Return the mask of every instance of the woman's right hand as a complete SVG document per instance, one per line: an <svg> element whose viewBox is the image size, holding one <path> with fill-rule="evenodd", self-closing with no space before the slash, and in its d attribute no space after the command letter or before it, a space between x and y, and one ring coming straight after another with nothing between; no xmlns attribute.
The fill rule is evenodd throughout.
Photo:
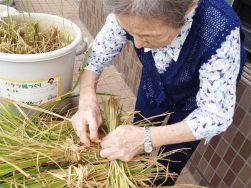
<svg viewBox="0 0 251 188"><path fill-rule="evenodd" d="M94 99L90 99L90 96L86 95L86 97L84 101L82 101L78 111L73 115L72 120L72 124L76 132L82 143L84 143L86 146L90 146L91 142L95 142L99 139L98 132L99 127L102 125L102 118L99 106L95 95ZM82 100L84 97L83 95Z"/></svg>
<svg viewBox="0 0 251 188"><path fill-rule="evenodd" d="M102 123L102 118L96 94L96 89L97 81L99 77L95 72L87 70L85 70L81 76L80 92L79 107L77 112L73 115L72 120L72 124L76 132L82 143L83 143L87 146L90 146L91 141L95 142L99 139L98 136L98 130Z"/></svg>

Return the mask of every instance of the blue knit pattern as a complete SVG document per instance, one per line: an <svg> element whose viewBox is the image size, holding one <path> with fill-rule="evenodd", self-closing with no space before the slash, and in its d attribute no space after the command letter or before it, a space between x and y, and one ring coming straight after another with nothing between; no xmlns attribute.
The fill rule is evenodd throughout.
<svg viewBox="0 0 251 188"><path fill-rule="evenodd" d="M163 74L159 74L156 68L154 60L151 52L144 52L143 48L139 49L135 48L137 54L143 66L142 73L135 110L140 111L144 117L148 117L160 114L166 112L174 112L172 115L169 123L175 123L181 121L197 108L196 99L196 95L199 90L199 69L203 63L207 63L220 47L232 30L241 25L238 17L229 5L223 0L201 0L196 10L196 14L193 18L193 23L190 31L181 50L178 60L175 63L174 60ZM241 51L241 55L240 70L238 80L239 81L243 67L246 61L245 51L243 47L243 35L241 35L242 42ZM127 38L133 42L133 37L127 33ZM135 116L135 122L142 118Z"/></svg>

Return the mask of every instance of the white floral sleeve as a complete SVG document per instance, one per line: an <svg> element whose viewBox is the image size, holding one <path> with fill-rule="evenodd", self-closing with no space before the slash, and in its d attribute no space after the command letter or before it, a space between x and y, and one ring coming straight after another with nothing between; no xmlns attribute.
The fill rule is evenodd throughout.
<svg viewBox="0 0 251 188"><path fill-rule="evenodd" d="M223 132L229 127L232 122L235 107L236 97L236 80L239 72L240 62L240 32L239 28L234 29L223 44L220 49L218 49L216 54L212 56L210 60L201 67L199 72L200 74L200 88L198 93L196 97L198 108L191 113L185 120L189 126L193 133L196 139L206 138L206 144L214 136Z"/></svg>
<svg viewBox="0 0 251 188"><path fill-rule="evenodd" d="M126 33L122 27L121 27L116 19L114 14L109 14L106 20L105 24L101 30L97 35L95 39L93 44L93 48L85 68L86 69L93 71L99 74L102 72L104 67L112 64L112 61L116 55L120 53L122 49L128 41L126 37Z"/></svg>

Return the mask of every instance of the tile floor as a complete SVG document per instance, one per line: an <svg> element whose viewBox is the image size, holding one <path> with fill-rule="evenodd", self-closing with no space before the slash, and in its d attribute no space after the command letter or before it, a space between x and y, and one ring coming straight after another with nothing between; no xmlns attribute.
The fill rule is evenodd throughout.
<svg viewBox="0 0 251 188"><path fill-rule="evenodd" d="M39 12L53 14L61 16L63 15L65 18L69 19L78 25L81 29L85 38L86 37L91 41L93 40L92 36L81 22L79 18L78 9L78 0L30 0L30 8L31 12ZM98 84L98 92L103 92L112 93L118 95L121 100L121 105L122 103L124 111L133 111L136 99L134 94L132 93L130 89L125 83L120 73L116 70L114 66L105 69L102 75ZM190 184L199 185L194 179L186 167L182 172L182 173L177 182L179 184ZM75 81L79 73L79 68L80 64L83 59L83 55L76 58L76 62L74 71L73 82ZM21 12L25 11L25 0L15 0L14 7Z"/></svg>

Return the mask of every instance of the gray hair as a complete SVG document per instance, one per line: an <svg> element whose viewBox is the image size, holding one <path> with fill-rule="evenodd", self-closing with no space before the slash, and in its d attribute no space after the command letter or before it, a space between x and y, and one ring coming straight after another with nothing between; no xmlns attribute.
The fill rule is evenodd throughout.
<svg viewBox="0 0 251 188"><path fill-rule="evenodd" d="M110 13L121 14L126 14L135 16L139 16L149 18L155 18L164 20L168 20L171 25L175 27L179 27L183 25L185 15L189 7L189 5L194 1L192 0L102 0L105 10Z"/></svg>

